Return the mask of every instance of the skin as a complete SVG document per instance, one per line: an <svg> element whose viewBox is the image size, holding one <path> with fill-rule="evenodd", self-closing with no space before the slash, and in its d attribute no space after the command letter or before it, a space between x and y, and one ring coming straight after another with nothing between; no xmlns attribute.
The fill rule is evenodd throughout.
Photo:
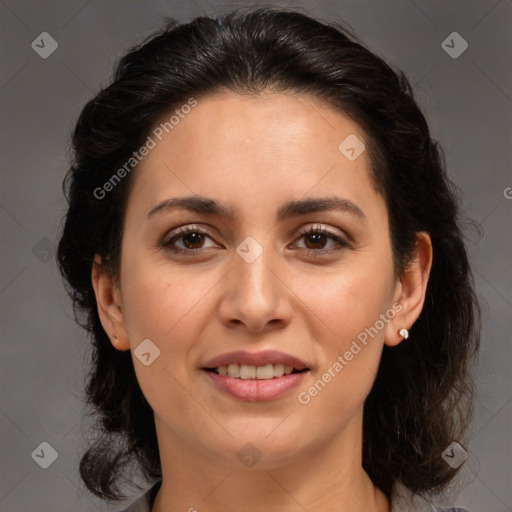
<svg viewBox="0 0 512 512"><path fill-rule="evenodd" d="M152 149L137 168L126 211L119 280L109 277L97 255L92 275L101 321L117 350L131 350L140 387L154 411L164 480L152 512L194 510L209 512L218 510L312 512L345 511L389 512L390 501L370 480L361 465L363 403L373 384L384 344L395 346L403 340L398 330L411 327L421 312L433 253L428 235L419 232L415 256L403 277L394 274L386 204L371 183L367 153L350 162L337 148L350 133L365 141L365 134L357 124L312 97L270 92L255 96L226 93L200 98L196 107ZM218 392L199 368L211 357L242 348L253 352L273 348L302 359L310 369L299 388L280 398L265 402L240 401ZM396 304L402 307L351 361L307 404L298 403L297 393L308 389L347 350L360 333ZM322 211L277 221L276 212L286 200L335 196L353 201L364 213L364 219L348 211ZM148 211L168 198L195 194L211 198L234 209L233 219L171 209L147 218ZM195 254L171 253L160 245L178 226L191 225L208 234L202 239L175 240L174 247L184 250L199 249ZM159 358L146 367L133 354L133 350L147 337L161 350ZM256 239L264 252L249 264L235 250L248 235ZM338 246L334 240L301 236L301 231L319 226L352 241L348 246ZM236 453L250 441L263 456L252 468L243 464Z"/></svg>

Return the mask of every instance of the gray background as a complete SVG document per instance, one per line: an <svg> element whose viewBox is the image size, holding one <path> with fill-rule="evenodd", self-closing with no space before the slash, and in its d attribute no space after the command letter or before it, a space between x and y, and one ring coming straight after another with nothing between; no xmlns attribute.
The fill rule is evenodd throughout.
<svg viewBox="0 0 512 512"><path fill-rule="evenodd" d="M69 134L84 103L109 81L113 63L129 47L160 26L164 15L185 20L204 12L211 14L227 11L231 6L254 5L258 2L227 3L211 2L78 0L54 2L4 0L0 1L1 57L0 98L1 112L1 153L0 224L1 254L0 281L1 362L0 387L0 508L1 512L110 510L107 506L85 491L76 470L89 420L81 420L81 399L88 348L85 334L74 323L54 258L54 243L65 204L60 186L66 170ZM482 351L478 370L479 394L467 461L463 464L463 488L457 503L475 512L500 512L512 510L511 464L512 454L511 434L512 396L510 368L512 247L511 226L512 199L505 197L512 186L511 166L511 30L512 0L468 1L353 1L279 2L275 4L306 7L310 13L328 19L345 19L368 46L408 73L435 136L446 150L448 169L462 191L466 213L484 226L483 238L472 235L469 250L483 311ZM40 57L30 45L45 30L58 42L58 48L47 60ZM30 455L45 440L58 452L58 457L48 469L42 469ZM440 45L455 30L470 44L467 50L455 60Z"/></svg>

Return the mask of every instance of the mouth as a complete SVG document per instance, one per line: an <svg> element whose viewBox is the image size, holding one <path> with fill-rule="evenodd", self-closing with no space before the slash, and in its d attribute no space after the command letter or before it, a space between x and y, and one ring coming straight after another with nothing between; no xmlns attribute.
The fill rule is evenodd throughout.
<svg viewBox="0 0 512 512"><path fill-rule="evenodd" d="M251 379L266 380L283 377L284 375L288 375L310 371L307 367L300 369L296 368L291 365L286 365L282 363L270 364L259 366L234 363L227 365L220 365L214 368L202 368L205 370L219 375L228 376L233 378L247 380Z"/></svg>
<svg viewBox="0 0 512 512"><path fill-rule="evenodd" d="M301 382L310 369L304 362L293 356L276 351L266 351L255 353L244 351L237 351L219 356L209 361L201 368L215 388L228 396L239 400L253 402L271 400L278 398L288 393Z"/></svg>

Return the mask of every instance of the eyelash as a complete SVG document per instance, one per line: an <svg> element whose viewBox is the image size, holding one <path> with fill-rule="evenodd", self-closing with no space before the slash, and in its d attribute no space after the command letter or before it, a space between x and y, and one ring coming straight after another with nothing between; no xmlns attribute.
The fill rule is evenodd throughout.
<svg viewBox="0 0 512 512"><path fill-rule="evenodd" d="M313 228L309 228L298 235L299 239L309 235L318 234L323 235L333 240L338 244L338 248L334 249L302 249L312 256L320 256L341 250L350 246L349 242L345 239L320 226ZM202 251L202 249L180 249L172 248L172 244L178 240L189 234L195 233L212 238L209 233L193 226L187 226L180 228L178 228L171 238L164 239L161 245L161 248L171 253L192 254L196 254Z"/></svg>

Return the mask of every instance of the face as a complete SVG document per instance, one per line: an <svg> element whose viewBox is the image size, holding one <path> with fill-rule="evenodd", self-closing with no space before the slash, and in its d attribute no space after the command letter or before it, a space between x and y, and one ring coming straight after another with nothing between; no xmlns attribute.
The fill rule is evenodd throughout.
<svg viewBox="0 0 512 512"><path fill-rule="evenodd" d="M354 158L367 137L357 124L312 97L270 93L255 97L228 93L204 98L167 133L163 133L135 171L125 216L119 286L113 294L117 310L103 323L120 334L119 347L130 348L140 387L153 409L160 443L167 439L193 447L196 452L240 465L237 453L250 441L264 456L261 462L269 468L312 453L322 444L353 441L360 434L363 403L375 379L384 342L398 343L402 283L394 273L386 205L371 183L367 151ZM181 206L170 201L198 195L206 201L182 201Z"/></svg>

